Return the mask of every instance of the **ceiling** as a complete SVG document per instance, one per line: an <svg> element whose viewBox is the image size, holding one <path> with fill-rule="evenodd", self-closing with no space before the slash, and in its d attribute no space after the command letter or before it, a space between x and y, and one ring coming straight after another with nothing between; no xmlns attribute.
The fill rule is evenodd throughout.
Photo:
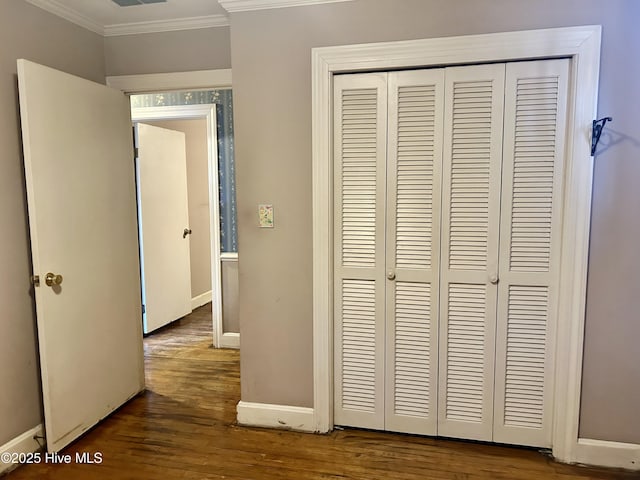
<svg viewBox="0 0 640 480"><path fill-rule="evenodd" d="M108 36L176 30L182 30L192 28L202 28L214 26L225 26L229 24L227 13L217 0L168 0L162 3L153 3L123 7L119 6L111 0L26 0L26 1L102 35Z"/></svg>

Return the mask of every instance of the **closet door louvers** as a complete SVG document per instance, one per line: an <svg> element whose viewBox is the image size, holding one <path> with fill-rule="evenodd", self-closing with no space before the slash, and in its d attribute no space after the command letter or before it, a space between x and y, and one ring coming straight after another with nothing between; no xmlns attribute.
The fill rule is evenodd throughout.
<svg viewBox="0 0 640 480"><path fill-rule="evenodd" d="M495 337L497 260L499 235L504 79L504 64L446 68L445 73L445 100L441 253L438 435L490 441L492 437Z"/></svg>
<svg viewBox="0 0 640 480"><path fill-rule="evenodd" d="M439 257L440 203L444 77L444 69L389 73L388 108L389 119L387 164L386 331L385 421L386 430L433 435L437 434L437 396Z"/></svg>
<svg viewBox="0 0 640 480"><path fill-rule="evenodd" d="M560 60L507 64L505 88L505 131L503 163L500 264L496 345L496 392L494 422L494 441L542 447L551 447L552 425L554 342L555 338L561 220L562 177L569 60Z"/></svg>
<svg viewBox="0 0 640 480"><path fill-rule="evenodd" d="M354 426L377 429L384 429L384 296L385 282L384 269L386 196L385 192L386 170L387 100L387 73L336 76L334 80L334 134L335 144L334 159L334 316L335 320L334 355L334 421L336 425Z"/></svg>
<svg viewBox="0 0 640 480"><path fill-rule="evenodd" d="M544 447L551 446L554 347L559 269L563 163L569 60L554 60L402 72L336 76L334 82L334 208L335 424Z"/></svg>

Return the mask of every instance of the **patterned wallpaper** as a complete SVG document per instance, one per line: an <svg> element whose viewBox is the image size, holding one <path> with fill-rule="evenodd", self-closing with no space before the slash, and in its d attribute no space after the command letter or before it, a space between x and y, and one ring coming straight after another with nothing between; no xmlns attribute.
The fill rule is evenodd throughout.
<svg viewBox="0 0 640 480"><path fill-rule="evenodd" d="M131 104L133 108L201 104L216 104L219 177L220 191L219 190L220 214L221 252L238 252L235 171L233 125L233 106L231 89L220 90L177 92L166 92L131 96Z"/></svg>

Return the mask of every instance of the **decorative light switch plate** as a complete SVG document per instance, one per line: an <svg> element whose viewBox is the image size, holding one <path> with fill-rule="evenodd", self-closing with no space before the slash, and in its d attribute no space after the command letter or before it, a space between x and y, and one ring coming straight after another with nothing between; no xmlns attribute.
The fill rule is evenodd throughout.
<svg viewBox="0 0 640 480"><path fill-rule="evenodd" d="M274 216L273 205L267 204L260 204L258 209L259 219L259 224L260 228L274 228Z"/></svg>

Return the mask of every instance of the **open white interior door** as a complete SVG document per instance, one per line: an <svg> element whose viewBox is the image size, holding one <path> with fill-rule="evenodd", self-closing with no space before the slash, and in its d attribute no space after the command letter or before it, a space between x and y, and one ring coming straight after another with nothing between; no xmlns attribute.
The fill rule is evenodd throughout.
<svg viewBox="0 0 640 480"><path fill-rule="evenodd" d="M188 204L185 133L145 124L136 124L138 157L136 162L141 253L143 302L145 306L144 321L144 333L149 333L191 312L190 234Z"/></svg>
<svg viewBox="0 0 640 480"><path fill-rule="evenodd" d="M18 71L26 179L35 291L47 448L52 452L60 450L144 388L143 360L141 334L141 312L134 173L129 101L121 92L24 60L18 60Z"/></svg>

